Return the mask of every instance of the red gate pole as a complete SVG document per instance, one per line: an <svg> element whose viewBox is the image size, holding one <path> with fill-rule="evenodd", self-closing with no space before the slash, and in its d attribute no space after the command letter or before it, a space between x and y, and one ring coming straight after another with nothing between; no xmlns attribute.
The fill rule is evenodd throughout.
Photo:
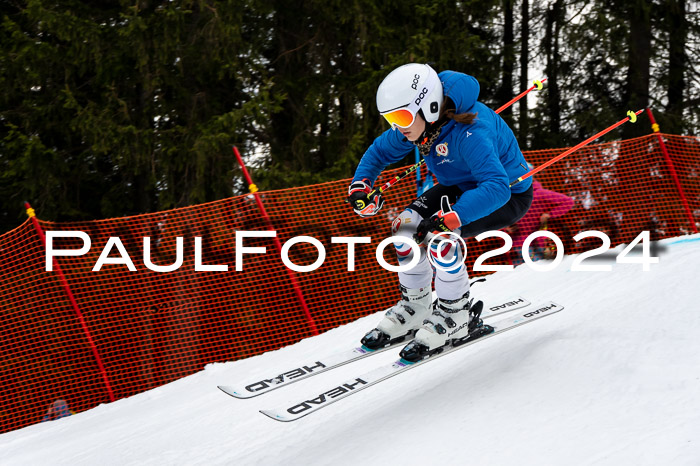
<svg viewBox="0 0 700 466"><path fill-rule="evenodd" d="M247 170L240 153L235 145L233 150L239 164L240 165L249 188L249 192L254 196L257 206L266 222L269 230L275 230L258 193L258 188L253 182L251 177ZM292 270L286 267L286 270L295 292L298 301L303 310L313 335L319 335L317 327L306 302L299 284ZM282 246L276 234L273 238L277 251L281 256Z"/></svg>
<svg viewBox="0 0 700 466"><path fill-rule="evenodd" d="M115 401L115 397L107 374L100 355L92 337L83 315L71 290L67 280L60 267L56 258L53 256L53 267L77 317L90 347L104 382L110 402ZM45 249L46 247L46 239L43 231L36 218L35 212L28 202L24 202L25 209Z"/></svg>
<svg viewBox="0 0 700 466"><path fill-rule="evenodd" d="M657 124L650 108L645 108L652 124L652 130L657 136L665 160L675 184L689 222L695 234L699 232L696 225L685 194L671 159L660 131L659 125Z"/></svg>

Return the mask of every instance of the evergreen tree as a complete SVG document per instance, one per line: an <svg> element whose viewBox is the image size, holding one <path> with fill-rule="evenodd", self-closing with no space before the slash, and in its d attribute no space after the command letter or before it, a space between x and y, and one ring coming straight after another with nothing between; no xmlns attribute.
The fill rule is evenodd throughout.
<svg viewBox="0 0 700 466"><path fill-rule="evenodd" d="M700 125L699 23L690 19L694 13L685 0L624 1L584 0L515 1L509 0L423 2L408 0L399 6L366 0L311 0L292 5L278 0L107 0L102 2L23 0L0 3L0 86L0 228L5 231L25 220L21 201L30 200L42 218L53 220L92 219L168 209L227 197L245 191L230 145L238 144L261 189L274 189L350 177L366 148L386 127L375 106L375 89L390 70L407 62L427 62L439 71L449 69L473 74L481 84L480 100L496 109L530 84L527 72L531 62L542 61L548 81L534 110L521 103L517 128L510 112L503 113L525 148L560 147L576 143L624 117L627 110L652 105L665 132L695 133ZM648 125L629 125L606 136L607 140L649 133ZM519 81L514 83L516 23L520 25Z"/></svg>
<svg viewBox="0 0 700 466"><path fill-rule="evenodd" d="M529 49L530 43L529 39L530 33L530 23L529 0L521 0L521 42L520 65L519 94L525 91L530 85L528 74L530 62L529 59ZM522 150L528 149L529 129L528 100L526 94L519 102L519 115L518 119L519 125L518 131L519 137L519 143Z"/></svg>
<svg viewBox="0 0 700 466"><path fill-rule="evenodd" d="M545 30L540 46L540 55L544 57L545 68L544 73L547 79L541 99L541 103L534 110L534 119L539 123L533 126L533 148L543 148L560 147L565 145L566 135L562 133L561 121L562 115L566 108L566 103L562 101L559 82L561 76L566 76L570 71L569 63L562 56L561 52L562 30L565 26L564 21L566 14L566 3L562 0L556 0L545 8L543 12Z"/></svg>
<svg viewBox="0 0 700 466"><path fill-rule="evenodd" d="M648 0L636 0L630 2L626 2L625 9L628 27L628 47L627 74L625 87L624 100L628 108L635 111L649 107L651 62L652 50L652 23L651 19L652 5ZM623 125L622 132L623 138L631 138L648 134L648 125Z"/></svg>
<svg viewBox="0 0 700 466"><path fill-rule="evenodd" d="M497 96L497 102L498 106L505 104L513 98L513 81L515 57L514 46L514 30L513 7L513 0L502 0L502 6L503 22L501 83ZM513 121L512 116L512 106L502 111L501 116L512 126Z"/></svg>
<svg viewBox="0 0 700 466"><path fill-rule="evenodd" d="M31 200L42 218L60 220L97 218L157 210L231 196L235 162L229 146L232 142L245 143L248 149L263 120L276 109L257 49L265 42L266 12L251 8L246 2L184 1L97 2L28 0L25 4L3 10L0 82L4 88L0 117L0 151L4 172L0 189L4 226L15 224L21 219L21 199Z"/></svg>
<svg viewBox="0 0 700 466"><path fill-rule="evenodd" d="M497 80L496 54L488 45L494 35L488 31L494 13L492 4L472 1L456 4L445 0L428 4L416 1L406 2L399 10L391 5L361 0L337 1L307 2L294 9L282 8L282 4L275 4L273 39L265 54L269 61L274 94L283 96L282 111L270 117L269 155L257 177L262 188L284 187L352 176L358 161L373 139L386 129L386 125L377 113L375 99L376 88L389 71L402 64L412 62L430 63L436 70L451 69L470 72L482 81L482 95L491 99L493 86Z"/></svg>
<svg viewBox="0 0 700 466"><path fill-rule="evenodd" d="M668 32L668 81L666 95L668 103L666 109L666 119L663 123L664 132L676 134L682 133L685 126L684 117L686 82L685 77L688 62L687 55L688 21L686 17L686 9L685 0L666 0L663 5L665 14L665 25Z"/></svg>

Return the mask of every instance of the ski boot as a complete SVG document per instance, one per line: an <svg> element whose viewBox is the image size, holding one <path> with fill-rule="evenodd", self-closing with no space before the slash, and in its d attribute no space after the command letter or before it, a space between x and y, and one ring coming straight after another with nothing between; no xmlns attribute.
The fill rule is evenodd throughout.
<svg viewBox="0 0 700 466"><path fill-rule="evenodd" d="M407 361L415 362L441 352L449 345L458 346L486 334L493 332L493 328L484 324L480 317L483 307L483 301L474 302L469 299L469 291L463 297L455 300L438 300L432 314L424 323L415 335L415 339L401 350L400 356Z"/></svg>
<svg viewBox="0 0 700 466"><path fill-rule="evenodd" d="M400 286L402 298L397 304L387 310L385 315L376 328L366 334L361 341L364 346L372 350L379 349L404 340L408 337L412 337L415 332L422 324L425 319L430 315L432 307L432 290L430 286L422 288L410 289Z"/></svg>

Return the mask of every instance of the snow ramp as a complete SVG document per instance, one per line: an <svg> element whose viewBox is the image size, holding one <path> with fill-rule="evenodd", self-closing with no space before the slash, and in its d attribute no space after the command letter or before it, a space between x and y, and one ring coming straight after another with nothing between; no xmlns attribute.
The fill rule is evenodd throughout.
<svg viewBox="0 0 700 466"><path fill-rule="evenodd" d="M258 410L277 407L303 394L316 394L397 357L395 350L381 353L249 400L237 400L219 391L217 386L266 376L322 354L351 346L380 319L378 313L287 347L244 360L208 365L204 371L150 391L55 421L41 423L0 435L0 462L4 465L52 464L61 465L190 465L194 464L251 465L462 464L491 465L700 465L700 234L664 240L650 248L660 261L645 272L640 264L616 263L621 246L583 264L609 264L612 271L572 272L576 256L568 256L553 271L537 272L523 265L510 272L498 272L473 288L474 295L488 303L519 295L535 303L552 300L565 306L564 311L442 357L370 388L293 423L279 423L260 414Z"/></svg>

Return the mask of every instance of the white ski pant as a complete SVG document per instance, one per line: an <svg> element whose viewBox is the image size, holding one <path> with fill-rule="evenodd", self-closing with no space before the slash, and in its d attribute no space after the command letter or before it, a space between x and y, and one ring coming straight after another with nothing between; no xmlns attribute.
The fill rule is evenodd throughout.
<svg viewBox="0 0 700 466"><path fill-rule="evenodd" d="M400 284L409 289L430 287L434 276L435 282L435 290L438 298L445 300L452 300L461 298L469 289L469 279L466 265L464 263L464 256L467 252L462 250L462 243L458 241L432 241L429 252L427 252L428 246L420 246L420 258L418 263L408 271L398 272ZM423 218L416 212L410 209L406 209L395 219L392 225L392 236L413 238L418 225ZM415 252L407 243L399 242L394 242L399 265L405 265L410 263L414 256ZM455 232L458 237L461 231L457 229Z"/></svg>

